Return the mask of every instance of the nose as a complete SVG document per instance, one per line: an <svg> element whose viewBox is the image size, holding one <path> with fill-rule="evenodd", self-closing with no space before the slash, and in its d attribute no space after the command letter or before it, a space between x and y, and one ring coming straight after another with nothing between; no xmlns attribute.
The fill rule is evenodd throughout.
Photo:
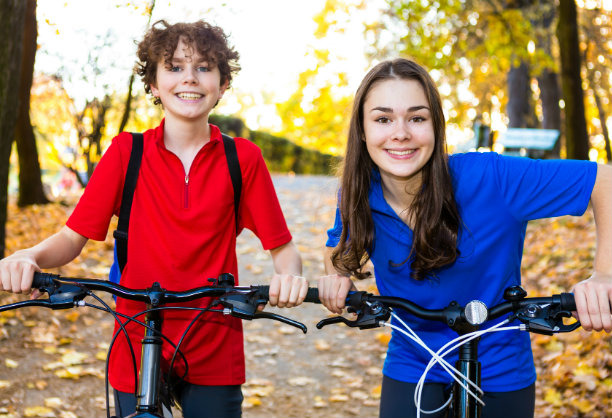
<svg viewBox="0 0 612 418"><path fill-rule="evenodd" d="M187 66L183 74L184 74L183 83L186 84L196 84L198 83L198 79L195 72L195 69L190 66Z"/></svg>
<svg viewBox="0 0 612 418"><path fill-rule="evenodd" d="M393 133L393 139L395 140L402 141L410 139L411 135L410 129L408 121L399 120Z"/></svg>

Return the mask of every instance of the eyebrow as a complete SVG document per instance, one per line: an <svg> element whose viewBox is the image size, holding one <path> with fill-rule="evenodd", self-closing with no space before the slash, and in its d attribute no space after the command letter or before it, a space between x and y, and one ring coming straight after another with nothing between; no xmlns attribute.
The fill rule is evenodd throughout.
<svg viewBox="0 0 612 418"><path fill-rule="evenodd" d="M376 111L380 111L386 113L392 113L393 109L389 107L379 106L370 110L370 112ZM419 105L420 106L415 106L408 108L408 112L413 112L424 109L429 110L430 110L427 106Z"/></svg>
<svg viewBox="0 0 612 418"><path fill-rule="evenodd" d="M171 62L175 62L180 63L186 62L185 58L179 57L172 57ZM202 58L198 60L189 60L198 63L196 64L208 63L208 60Z"/></svg>

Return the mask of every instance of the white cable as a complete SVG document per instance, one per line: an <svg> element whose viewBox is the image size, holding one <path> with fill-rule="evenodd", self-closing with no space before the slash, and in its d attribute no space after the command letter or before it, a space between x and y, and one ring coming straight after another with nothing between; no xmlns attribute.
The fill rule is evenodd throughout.
<svg viewBox="0 0 612 418"><path fill-rule="evenodd" d="M407 324L398 316L393 312L391 312L392 316L409 331L412 335L418 339L420 345L426 349L432 356L432 360L435 359L446 372L473 397L482 403L478 396L471 391L467 386L456 377L456 375L463 378L467 383L471 385L482 394L482 390L477 385L472 382L464 375L440 356L428 347L425 344ZM415 403L417 406L417 411L420 411L420 405L421 395L419 395L417 404L417 394L421 394L422 388L420 391L415 390ZM442 409L450 401L447 401L445 405L439 408L435 411L424 411L422 412L433 413ZM405 331L399 328L393 328L407 335ZM415 389L418 389L421 382L420 380ZM452 341L458 340L456 339Z"/></svg>
<svg viewBox="0 0 612 418"><path fill-rule="evenodd" d="M422 347L434 357L438 357L437 360L447 373L456 380L458 384L462 386L467 392L481 402L477 395L472 392L467 386L454 375L458 375L474 386L477 386L464 375L452 366L445 360L437 355L435 352L425 345L419 337L415 338L404 330L392 324L383 323L383 325L403 333ZM415 398L415 403L417 407L417 418L420 418L420 397L417 402ZM432 413L436 411L422 411L428 413ZM448 400L445 405L438 409L441 409L448 404ZM415 395L420 392L415 391Z"/></svg>
<svg viewBox="0 0 612 418"><path fill-rule="evenodd" d="M437 351L436 354L443 358L449 353L461 345L466 343L476 338L485 333L494 331L498 328L507 323L507 321L502 321L502 322L492 327L485 330L480 330L458 336L457 338L448 342ZM436 364L437 360L433 357L432 357L420 379L419 382L420 383L422 379L424 383L425 376L432 367ZM468 383L472 385L475 389L479 391L481 395L484 393L479 387L468 380ZM444 351L448 346L453 344L458 341L459 343Z"/></svg>
<svg viewBox="0 0 612 418"><path fill-rule="evenodd" d="M460 385L465 389L468 394L476 399L476 401L483 405L485 404L477 395L468 388L466 384L460 381L459 377L463 378L466 382L477 390L482 395L484 392L473 382L442 358L454 350L461 345L466 343L486 333L516 329L524 330L524 327L516 326L500 328L510 321L506 320L490 328L473 332L468 334L462 335L447 343L436 352L433 352L422 340L404 321L391 311L392 316L406 328L406 330L392 324L388 324L384 322L380 324L389 327L402 333L429 352L432 357L418 383L415 392L415 403L417 410L417 418L420 418L420 412L430 414L435 413L447 407L452 399L452 395L442 406L435 410L429 411L422 410L420 406L425 378L430 369L437 363ZM445 349L450 345L453 345L450 349Z"/></svg>
<svg viewBox="0 0 612 418"><path fill-rule="evenodd" d="M444 357L460 346L486 333L516 329L520 329L520 326L501 327L509 321L504 321L488 329L477 331L460 336L449 342L442 347L436 352L440 357ZM424 387L426 375L433 366L435 366L437 360L434 356L430 361L418 382L415 392L415 403L419 409L422 396L422 391ZM484 406L484 402L476 395L465 387L454 375L453 377L462 387L466 388L467 393L475 399L479 403ZM482 395L484 392L471 381L466 379L466 382L474 387ZM439 411L440 409L433 411L422 411L426 413L433 413ZM453 346L444 351L449 345ZM451 345L456 342L458 344Z"/></svg>

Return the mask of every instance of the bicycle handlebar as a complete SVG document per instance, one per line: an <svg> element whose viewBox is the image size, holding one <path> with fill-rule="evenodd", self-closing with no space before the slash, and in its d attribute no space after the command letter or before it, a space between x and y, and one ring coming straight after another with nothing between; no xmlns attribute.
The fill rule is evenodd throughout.
<svg viewBox="0 0 612 418"><path fill-rule="evenodd" d="M350 311L358 315L356 320L350 321L340 316L324 319L317 324L317 328L336 323L344 323L349 326L363 329L379 327L381 322L388 320L390 316L390 308L399 308L419 318L446 323L450 328L462 334L474 329L486 321L495 319L509 313L512 319L517 319L525 324L528 331L550 335L554 333L572 331L580 327L580 322L576 322L569 325L563 324L563 318L570 318L576 309L573 293L563 293L545 297L526 298L527 293L519 286L507 288L504 294L506 301L490 308L480 301L473 301L462 307L454 301L442 309L426 309L404 298L387 296L379 296L361 291L353 291L348 294L346 304ZM305 302L320 303L317 289L310 290Z"/></svg>
<svg viewBox="0 0 612 418"><path fill-rule="evenodd" d="M226 272L216 279L208 279L214 284L183 291L171 291L164 289L156 281L151 288L143 289L131 289L108 281L92 279L63 277L55 274L35 272L33 279L32 288L36 288L49 295L49 299L40 299L24 301L0 307L0 312L27 306L38 306L53 309L68 309L74 307L94 291L103 291L126 299L148 303L154 308L163 304L185 302L207 297L218 297L210 307L220 306L224 309L219 311L241 319L253 320L262 318L273 319L296 327L307 333L306 325L286 317L272 313L258 311L258 306L267 303L269 299L269 286L234 286L234 277Z"/></svg>

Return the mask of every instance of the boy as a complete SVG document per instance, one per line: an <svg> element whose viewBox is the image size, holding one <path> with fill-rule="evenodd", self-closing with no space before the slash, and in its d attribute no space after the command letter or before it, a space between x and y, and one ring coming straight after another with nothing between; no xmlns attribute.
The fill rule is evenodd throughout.
<svg viewBox="0 0 612 418"><path fill-rule="evenodd" d="M251 229L271 253L275 272L270 285L270 305L291 307L302 303L309 285L301 276L301 259L293 243L260 151L254 144L242 138L235 139L243 183L239 209L239 231L235 225L233 190L219 129L207 123L209 114L231 83L233 73L238 71L238 53L229 46L222 29L204 22L169 24L161 20L152 26L138 47L138 74L142 77L146 92L154 95L154 103L163 105L165 117L159 126L144 133L144 150L131 210L127 264L122 272L121 285L133 288L146 288L156 281L164 288L178 291L207 284L207 279L228 271L237 277L236 236L243 227ZM61 231L32 248L16 252L0 262L0 285L5 291L29 292L34 271L66 264L79 254L88 239L104 240L113 214L117 215L121 204L122 189L133 140L129 133L122 133L115 138L101 160L76 208ZM180 347L190 365L180 397L184 416L240 417L242 397L240 386L245 380L243 343L241 320L209 312L200 318ZM135 411L132 363L126 338L118 338L111 354L110 381L115 390L117 415L126 416ZM164 310L164 334L176 343L199 311ZM142 311L144 304L118 299L117 311L130 316ZM137 357L143 332L140 326L131 321L127 326ZM173 353L172 347L164 344L164 360L168 363ZM185 371L182 362L177 362L174 372L180 377ZM199 301L187 306L205 307L210 301Z"/></svg>

